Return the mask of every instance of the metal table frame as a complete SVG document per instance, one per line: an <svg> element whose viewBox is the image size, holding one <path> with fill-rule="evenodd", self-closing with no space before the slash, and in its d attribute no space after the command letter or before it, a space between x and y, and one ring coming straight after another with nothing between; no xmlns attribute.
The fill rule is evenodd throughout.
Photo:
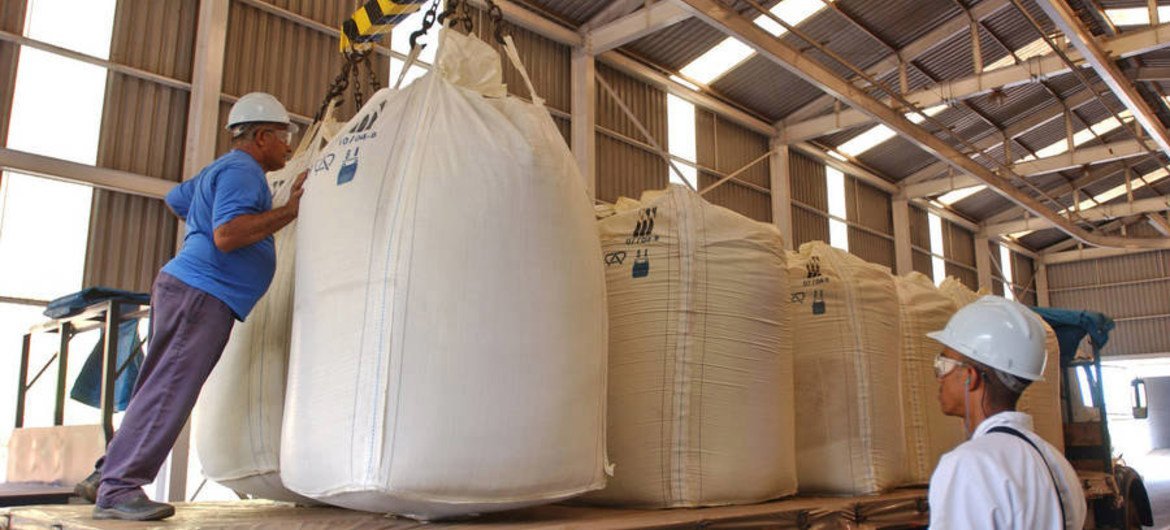
<svg viewBox="0 0 1170 530"><path fill-rule="evenodd" d="M117 298L111 298L90 305L76 315L51 320L32 326L23 336L22 350L18 379L15 422L16 429L23 427L28 390L37 382L42 375L55 360L58 366L54 426L63 425L67 385L69 342L77 334L97 328L104 328L105 334L102 349L102 372L100 408L102 425L107 445L113 435L114 393L116 380L134 356L118 367L116 350L119 338L119 325L127 320L149 316L150 310L147 306ZM32 335L38 333L58 333L60 342L59 351L46 362L30 382L28 378Z"/></svg>

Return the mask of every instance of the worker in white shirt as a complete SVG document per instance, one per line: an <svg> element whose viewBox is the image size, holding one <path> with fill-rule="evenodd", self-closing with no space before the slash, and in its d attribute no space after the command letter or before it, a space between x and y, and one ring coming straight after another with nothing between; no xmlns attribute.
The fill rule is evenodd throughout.
<svg viewBox="0 0 1170 530"><path fill-rule="evenodd" d="M946 346L936 359L934 369L940 385L939 398L943 413L962 418L970 439L942 457L930 481L929 500L932 530L978 529L983 530L1081 530L1087 510L1084 494L1074 469L1057 449L1032 432L1032 417L1015 410L1019 397L1029 384L1042 379L1045 363L1045 329L1039 316L1023 305L1000 297L986 296L956 312L944 329L927 335Z"/></svg>

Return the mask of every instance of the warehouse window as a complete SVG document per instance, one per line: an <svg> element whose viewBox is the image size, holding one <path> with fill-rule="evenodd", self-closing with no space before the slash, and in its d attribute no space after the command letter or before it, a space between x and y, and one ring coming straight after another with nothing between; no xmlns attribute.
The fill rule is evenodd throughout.
<svg viewBox="0 0 1170 530"><path fill-rule="evenodd" d="M680 72L687 78L704 84L708 84L724 75L741 64L755 53L751 48L734 37L727 37L706 52L683 67ZM824 0L783 0L769 10L774 15L792 26L798 25L825 7ZM781 36L788 30L762 13L754 19L755 24L776 36Z"/></svg>
<svg viewBox="0 0 1170 530"><path fill-rule="evenodd" d="M949 206L959 201L987 188L987 185L975 185L977 186L972 186L953 190L937 198L936 201L945 206Z"/></svg>
<svg viewBox="0 0 1170 530"><path fill-rule="evenodd" d="M928 223L930 239L930 249L932 268L932 279L936 285L941 285L946 278L945 255L945 248L943 234L942 219L937 215L933 213L928 213Z"/></svg>
<svg viewBox="0 0 1170 530"><path fill-rule="evenodd" d="M1012 264L1012 258L1010 250L1005 245L999 245L999 261L1004 297L1010 300L1015 300L1013 288L1014 276Z"/></svg>
<svg viewBox="0 0 1170 530"><path fill-rule="evenodd" d="M836 148L838 152L849 157L855 157L895 137L896 133L886 125L877 125L867 130ZM920 113L912 112L904 114L913 124L920 124L925 121L926 117L932 117L940 113L947 108L947 104L941 104L925 109Z"/></svg>
<svg viewBox="0 0 1170 530"><path fill-rule="evenodd" d="M32 325L45 319L41 314L44 301L80 289L88 235L92 189L84 186L12 172L0 174L0 373L14 378L19 368L21 335ZM20 49L10 112L0 119L8 119L8 148L90 165L96 162L107 75L104 68L25 46ZM32 39L108 60L116 0L29 0L23 35ZM33 387L27 401L26 425L51 425L55 388L48 382L55 372L51 368L43 381ZM14 410L8 406L0 410L0 482L4 476ZM57 345L34 340L31 357L34 371L55 353ZM66 423L94 423L96 410L66 406ZM10 380L0 385L0 402L15 403L15 385ZM72 352L87 351L97 338L81 335L71 343ZM71 363L70 377L83 365L79 360Z"/></svg>
<svg viewBox="0 0 1170 530"><path fill-rule="evenodd" d="M826 179L829 214L830 245L837 248L848 251L849 245L845 188L845 175L839 170L827 165L826 170Z"/></svg>
<svg viewBox="0 0 1170 530"><path fill-rule="evenodd" d="M1131 123L1133 119L1131 112L1127 110L1120 113L1121 121L1114 117L1110 117L1095 123L1086 128L1076 132L1073 136L1073 146L1078 146L1119 128L1125 123ZM1068 151L1068 139L1062 139L1038 150L1035 154L1026 156L1018 160L1018 162L1025 162L1062 154Z"/></svg>
<svg viewBox="0 0 1170 530"><path fill-rule="evenodd" d="M675 165L682 174L683 178L693 187L697 187L697 169L695 165L697 158L696 135L696 123L695 108L693 104L672 94L667 95L668 152L673 156ZM668 168L670 182L680 184L684 183L673 169Z"/></svg>

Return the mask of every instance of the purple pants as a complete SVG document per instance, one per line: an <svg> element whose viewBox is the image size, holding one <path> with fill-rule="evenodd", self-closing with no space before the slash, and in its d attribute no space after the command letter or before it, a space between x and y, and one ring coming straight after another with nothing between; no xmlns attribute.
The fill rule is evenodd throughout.
<svg viewBox="0 0 1170 530"><path fill-rule="evenodd" d="M233 313L226 304L211 295L187 285L169 274L160 272L154 283L152 294L151 337L149 350L135 385L134 393L121 425L110 442L105 457L97 463L102 475L97 504L105 508L143 494L142 487L153 481L186 422L204 383L222 354L234 322Z"/></svg>

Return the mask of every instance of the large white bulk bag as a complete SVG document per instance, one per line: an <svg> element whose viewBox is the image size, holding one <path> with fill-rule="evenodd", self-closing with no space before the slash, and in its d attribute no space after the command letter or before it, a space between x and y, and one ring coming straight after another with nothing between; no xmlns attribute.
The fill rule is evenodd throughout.
<svg viewBox="0 0 1170 530"><path fill-rule="evenodd" d="M193 415L195 446L206 477L238 492L269 499L306 503L312 501L285 489L281 482L279 458L292 313L296 221L274 234L277 266L268 291L257 303L246 320L236 324L220 359L202 390ZM337 123L328 117L307 130L298 151L283 169L269 173L267 177L273 193L273 205L278 208L287 202L292 182L301 172L306 170L324 143L336 133Z"/></svg>
<svg viewBox="0 0 1170 530"><path fill-rule="evenodd" d="M641 201L619 201L616 213L599 222L606 269L610 322L608 428L608 448L616 470L605 490L588 495L593 502L636 507L688 507L757 502L796 493L791 332L788 318L786 260L778 230L709 203L687 188L672 186L665 191L644 193Z"/></svg>
<svg viewBox="0 0 1170 530"><path fill-rule="evenodd" d="M1060 381L1061 377L1059 343L1055 332L1047 322L1043 322L1046 332L1046 347L1047 363L1043 374L1045 380L1032 383L1021 396L1016 408L1018 411L1030 414L1033 420L1033 431L1058 449L1063 451L1064 445L1063 424L1060 395ZM983 290L978 293L972 291L954 278L947 278L940 287L941 291L955 302L959 308L973 302L982 296Z"/></svg>
<svg viewBox="0 0 1170 530"><path fill-rule="evenodd" d="M902 484L905 474L903 429L899 379L900 334L898 319L898 297L893 277L886 268L866 262L846 252L818 241L804 244L788 257L795 349L795 367L798 475L801 492L857 495L876 493Z"/></svg>
<svg viewBox="0 0 1170 530"><path fill-rule="evenodd" d="M498 510L555 501L603 487L605 480L604 429L606 327L603 264L591 206L573 158L545 107L506 96L498 53L476 38L443 31L436 69L401 91L379 90L316 160L302 203L297 238L297 268L292 347L282 449L282 478L290 489L315 499L353 509L398 513L426 519Z"/></svg>
<svg viewBox="0 0 1170 530"><path fill-rule="evenodd" d="M920 273L915 272L895 278L898 292L901 335L902 400L905 425L908 471L907 483L924 484L928 482L941 456L966 440L962 419L944 415L938 399L939 383L934 374L933 361L943 350L943 345L925 335L943 328L957 309L953 301L941 293L929 278Z"/></svg>

